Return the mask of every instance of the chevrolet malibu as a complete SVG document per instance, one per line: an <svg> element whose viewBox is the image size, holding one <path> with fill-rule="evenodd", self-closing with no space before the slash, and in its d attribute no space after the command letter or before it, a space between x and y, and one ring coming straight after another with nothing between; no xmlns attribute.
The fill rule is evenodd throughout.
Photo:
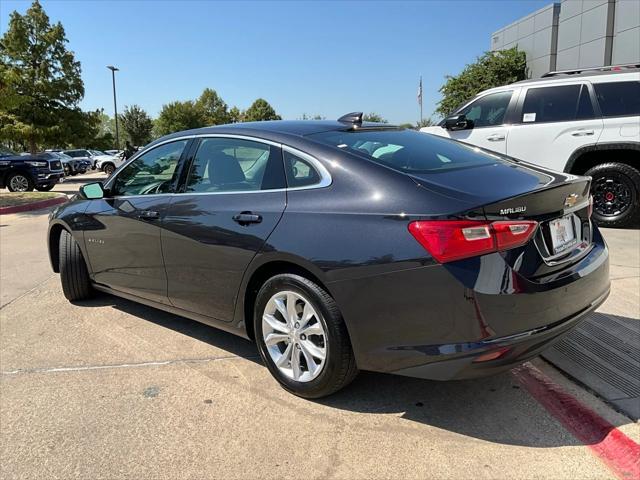
<svg viewBox="0 0 640 480"><path fill-rule="evenodd" d="M456 141L381 124L363 122L361 113L352 113L336 121L283 121L237 124L180 132L157 140L129 160L104 183L85 184L74 199L52 213L47 236L52 269L60 274L64 295L71 301L83 301L99 290L199 321L254 340L268 370L286 390L309 399L328 395L347 385L361 369L439 380L470 378L499 372L530 359L566 333L606 299L609 291L608 250L598 228L591 222L590 179L552 171Z"/></svg>

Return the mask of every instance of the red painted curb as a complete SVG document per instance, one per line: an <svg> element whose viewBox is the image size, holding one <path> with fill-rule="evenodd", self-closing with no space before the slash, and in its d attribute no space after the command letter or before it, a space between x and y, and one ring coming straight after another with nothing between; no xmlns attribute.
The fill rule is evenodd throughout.
<svg viewBox="0 0 640 480"><path fill-rule="evenodd" d="M68 201L68 197L65 195L61 195L61 196L45 200L30 203L22 205L13 206L5 207L0 207L0 214L9 214L37 210L45 208L64 203Z"/></svg>
<svg viewBox="0 0 640 480"><path fill-rule="evenodd" d="M635 480L640 479L640 448L638 444L592 410L581 403L531 364L528 363L511 371L512 373L534 398L540 403L575 437L591 449L593 453L609 467L618 478L625 480Z"/></svg>

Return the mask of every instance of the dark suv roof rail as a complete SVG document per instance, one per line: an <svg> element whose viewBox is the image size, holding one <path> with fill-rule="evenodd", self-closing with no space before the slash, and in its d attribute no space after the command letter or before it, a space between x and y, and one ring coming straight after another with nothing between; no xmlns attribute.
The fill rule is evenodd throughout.
<svg viewBox="0 0 640 480"><path fill-rule="evenodd" d="M611 65L607 66L595 67L588 67L579 69L563 70L557 71L553 71L543 74L541 78L545 78L552 77L560 75L571 75L580 74L588 72L616 72L620 71L629 70L640 69L640 64L635 64L631 64Z"/></svg>

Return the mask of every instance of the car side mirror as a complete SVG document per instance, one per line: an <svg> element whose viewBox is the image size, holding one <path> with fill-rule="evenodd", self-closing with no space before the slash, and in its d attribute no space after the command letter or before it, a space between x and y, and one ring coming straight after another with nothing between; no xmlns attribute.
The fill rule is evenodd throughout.
<svg viewBox="0 0 640 480"><path fill-rule="evenodd" d="M101 182L94 182L96 183L91 183L81 186L80 191L81 195L87 199L102 199L105 195L105 191L103 187Z"/></svg>
<svg viewBox="0 0 640 480"><path fill-rule="evenodd" d="M446 118L444 123L444 127L448 130L456 131L459 130L469 129L473 128L473 123L471 120L467 120L466 116L463 114L459 115L454 115Z"/></svg>

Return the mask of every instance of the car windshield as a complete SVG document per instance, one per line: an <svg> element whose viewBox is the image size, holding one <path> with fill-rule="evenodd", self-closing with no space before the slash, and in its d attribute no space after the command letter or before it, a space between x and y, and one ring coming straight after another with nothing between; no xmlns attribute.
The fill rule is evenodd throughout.
<svg viewBox="0 0 640 480"><path fill-rule="evenodd" d="M364 157L375 162L405 173L432 173L491 164L500 161L500 157L481 150L479 148L429 134L406 130L394 129L382 130L365 129L350 131L330 131L312 134L308 136L320 142Z"/></svg>
<svg viewBox="0 0 640 480"><path fill-rule="evenodd" d="M91 150L90 152L94 155L101 156L102 154L102 156L106 155L105 153L97 150Z"/></svg>

